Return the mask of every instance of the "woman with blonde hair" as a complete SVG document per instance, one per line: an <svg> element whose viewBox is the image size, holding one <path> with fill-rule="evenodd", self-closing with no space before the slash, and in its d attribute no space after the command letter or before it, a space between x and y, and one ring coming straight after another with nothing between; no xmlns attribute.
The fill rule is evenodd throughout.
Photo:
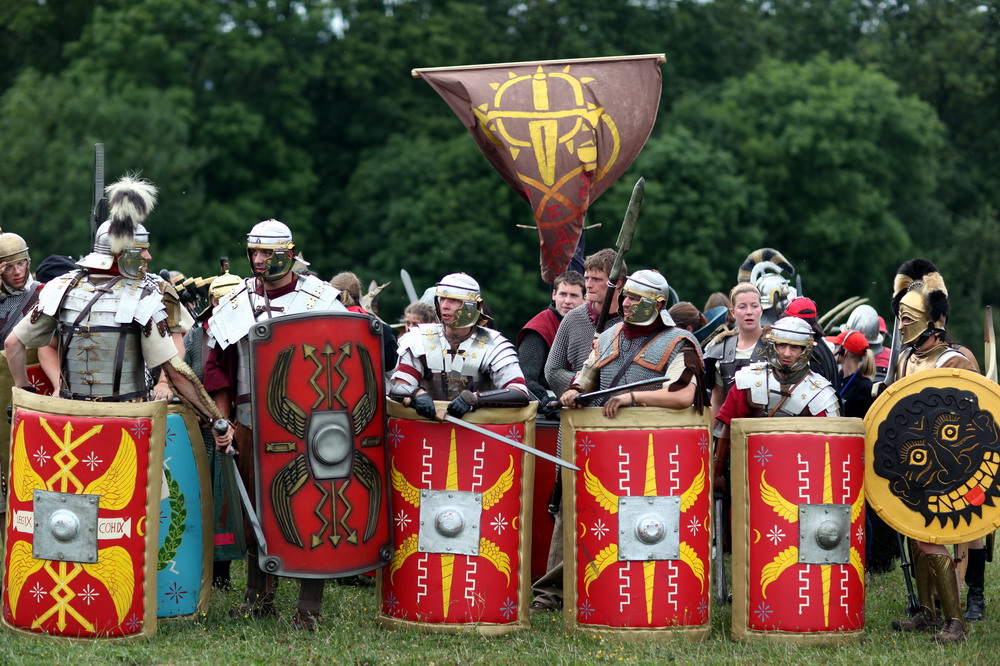
<svg viewBox="0 0 1000 666"><path fill-rule="evenodd" d="M835 358L839 361L841 369L838 393L842 402L844 416L863 418L874 400L872 396L872 380L876 371L875 359L868 341L863 333L855 330L845 330L832 340L836 347Z"/></svg>

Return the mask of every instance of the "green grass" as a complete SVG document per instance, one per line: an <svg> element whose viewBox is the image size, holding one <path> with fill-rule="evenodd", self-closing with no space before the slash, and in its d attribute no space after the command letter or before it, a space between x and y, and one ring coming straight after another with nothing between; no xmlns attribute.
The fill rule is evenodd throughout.
<svg viewBox="0 0 1000 666"><path fill-rule="evenodd" d="M712 636L696 645L685 641L651 644L634 644L564 633L560 613L533 614L531 629L491 640L472 635L443 635L413 631L386 631L375 623L375 587L351 587L327 584L322 627L315 634L292 632L289 621L298 585L286 580L279 589L280 618L260 621L230 619L226 611L240 601L240 591L217 592L213 596L209 613L196 619L161 622L155 638L128 642L73 642L45 637L34 638L0 630L0 664L300 664L323 663L381 664L501 664L516 663L571 664L660 663L711 664L759 663L886 664L899 665L952 663L985 664L1000 660L1000 642L997 638L999 608L995 593L1000 577L995 564L987 564L987 621L973 624L968 643L941 647L931 642L928 634L902 634L889 630L890 620L901 615L905 589L899 571L870 578L867 602L867 628L863 640L855 646L826 648L734 643L729 637L730 607L712 607ZM242 580L243 567L234 567L234 580Z"/></svg>

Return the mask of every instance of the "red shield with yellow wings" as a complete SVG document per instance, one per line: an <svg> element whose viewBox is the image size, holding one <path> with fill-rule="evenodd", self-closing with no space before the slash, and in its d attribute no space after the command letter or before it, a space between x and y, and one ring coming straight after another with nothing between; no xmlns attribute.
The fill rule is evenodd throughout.
<svg viewBox="0 0 1000 666"><path fill-rule="evenodd" d="M134 404L79 402L46 397L15 390L9 506L6 530L3 611L4 623L17 630L71 637L108 638L150 635L156 631L156 573L162 457L166 406L163 402Z"/></svg>
<svg viewBox="0 0 1000 666"><path fill-rule="evenodd" d="M691 410L632 408L619 411L614 420L604 419L599 408L563 411L564 451L572 450L572 459L582 470L577 474L564 470L564 493L566 548L565 608L569 625L586 632L613 632L623 636L648 635L652 632L684 634L693 639L704 638L709 632L711 501L710 441L707 416Z"/></svg>
<svg viewBox="0 0 1000 666"><path fill-rule="evenodd" d="M833 418L734 419L732 430L733 558L733 639L759 638L795 642L838 643L859 639L864 628L865 585L864 428L861 419Z"/></svg>
<svg viewBox="0 0 1000 666"><path fill-rule="evenodd" d="M500 634L529 626L528 614L530 519L533 463L532 456L454 424L430 422L417 417L415 412L389 401L389 438L395 551L390 564L381 571L379 620L388 626L411 625L432 630L454 631L466 625L482 634ZM521 409L482 409L466 415L465 419L503 436L531 445L534 439L534 405Z"/></svg>

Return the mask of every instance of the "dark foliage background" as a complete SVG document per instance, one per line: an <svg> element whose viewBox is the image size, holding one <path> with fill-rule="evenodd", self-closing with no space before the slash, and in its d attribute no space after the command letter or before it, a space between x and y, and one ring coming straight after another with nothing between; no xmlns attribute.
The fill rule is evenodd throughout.
<svg viewBox="0 0 1000 666"><path fill-rule="evenodd" d="M417 67L662 52L667 55L659 120L646 147L625 177L592 207L588 221L604 223L586 238L589 252L613 243L631 186L640 174L647 179L646 204L629 264L662 270L682 297L700 306L711 291L728 290L745 255L760 246L778 247L800 272L805 292L825 310L851 295L866 296L886 316L894 269L907 258L921 254L938 263L952 292L954 332L981 355L982 306L998 302L1000 159L1000 3L993 1L703 0L493 0L478 2L435 0L0 0L0 226L26 236L36 262L49 253L83 254L88 248L92 144L105 142L109 178L135 170L161 187L161 204L151 219L155 265L194 275L215 274L219 255L231 255L236 272L247 272L242 256L244 234L254 222L274 216L290 224L305 255L323 277L350 268L367 281L393 281L381 298L381 315L392 321L406 304L398 269L406 268L421 289L449 271L464 270L480 279L502 329L511 334L547 301L547 290L538 277L536 235L515 225L532 223L530 209L493 172L444 103L409 71Z"/></svg>

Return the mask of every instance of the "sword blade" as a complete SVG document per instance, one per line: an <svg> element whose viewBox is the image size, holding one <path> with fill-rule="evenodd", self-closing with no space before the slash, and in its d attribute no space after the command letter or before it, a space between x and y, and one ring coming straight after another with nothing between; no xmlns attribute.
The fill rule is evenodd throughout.
<svg viewBox="0 0 1000 666"><path fill-rule="evenodd" d="M258 542L259 554L263 558L267 553L267 544L260 523L241 476L236 468L234 459L232 454L222 454L223 464L228 467L228 473L231 473L235 479L245 510L250 521Z"/></svg>
<svg viewBox="0 0 1000 666"><path fill-rule="evenodd" d="M580 394L575 397L576 402L583 404L604 396L624 393L636 388L640 388L669 381L669 377L656 377L627 384Z"/></svg>
<svg viewBox="0 0 1000 666"><path fill-rule="evenodd" d="M408 298L411 303L415 302L419 300L413 283L406 269L401 269L399 274Z"/></svg>
<svg viewBox="0 0 1000 666"><path fill-rule="evenodd" d="M495 440L509 445L513 447L555 464L578 472L580 468L573 464L540 450L536 449L517 441L504 437L479 426L464 421L449 415L444 415L444 421L463 427Z"/></svg>

